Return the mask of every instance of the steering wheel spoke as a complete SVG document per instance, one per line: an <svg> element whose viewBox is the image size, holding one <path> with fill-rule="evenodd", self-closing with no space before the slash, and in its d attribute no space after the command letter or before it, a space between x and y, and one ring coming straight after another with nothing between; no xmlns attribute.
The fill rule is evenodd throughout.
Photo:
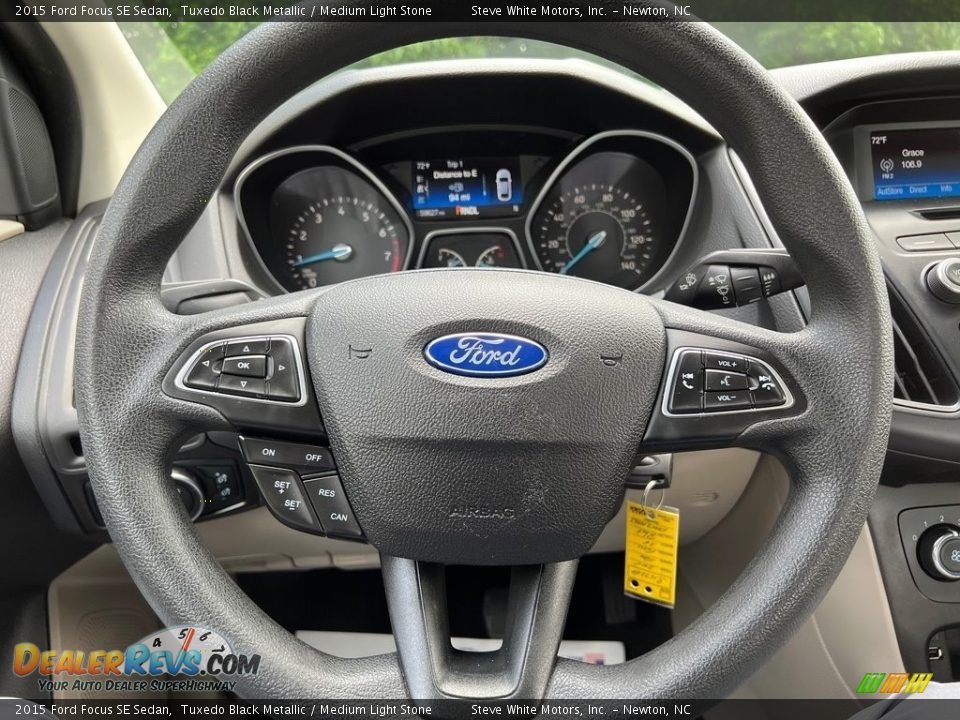
<svg viewBox="0 0 960 720"><path fill-rule="evenodd" d="M541 565L514 566L511 573L507 611L501 648L491 652L462 651L452 647L448 620L445 566L382 555L382 567L389 609L400 660L410 697L415 699L462 698L494 700L514 698L538 699L543 697L554 668L576 573L577 560Z"/></svg>

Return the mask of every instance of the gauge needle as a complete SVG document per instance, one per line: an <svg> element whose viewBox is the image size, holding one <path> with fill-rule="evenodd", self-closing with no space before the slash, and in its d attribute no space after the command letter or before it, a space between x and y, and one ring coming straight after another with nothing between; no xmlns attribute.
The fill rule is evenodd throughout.
<svg viewBox="0 0 960 720"><path fill-rule="evenodd" d="M569 270L582 260L585 256L602 245L607 235L605 229L597 232L588 239L586 243L559 271L560 274L567 274Z"/></svg>
<svg viewBox="0 0 960 720"><path fill-rule="evenodd" d="M291 267L299 267L328 260L344 260L352 254L353 250L350 245L343 244L339 244L326 251L305 257L293 263Z"/></svg>

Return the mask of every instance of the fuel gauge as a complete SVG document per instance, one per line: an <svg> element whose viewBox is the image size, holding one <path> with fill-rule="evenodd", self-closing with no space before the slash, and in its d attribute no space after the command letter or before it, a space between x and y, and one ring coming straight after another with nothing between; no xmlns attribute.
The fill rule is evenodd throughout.
<svg viewBox="0 0 960 720"><path fill-rule="evenodd" d="M516 258L512 248L505 242L500 242L487 248L481 252L476 263L476 267L483 268L506 267L517 267L515 262Z"/></svg>
<svg viewBox="0 0 960 720"><path fill-rule="evenodd" d="M451 268L466 267L467 263L459 253L447 247L439 247L437 251L437 263L436 267L447 267Z"/></svg>
<svg viewBox="0 0 960 720"><path fill-rule="evenodd" d="M454 268L465 267L488 268L523 268L525 265L519 252L516 237L508 231L470 231L458 230L449 232L443 231L428 236L421 252L419 267L426 268Z"/></svg>

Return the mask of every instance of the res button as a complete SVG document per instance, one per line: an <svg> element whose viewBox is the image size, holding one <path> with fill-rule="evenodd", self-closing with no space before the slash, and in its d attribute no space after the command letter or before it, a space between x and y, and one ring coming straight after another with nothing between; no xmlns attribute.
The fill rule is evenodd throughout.
<svg viewBox="0 0 960 720"><path fill-rule="evenodd" d="M315 511L325 532L328 536L352 539L363 539L363 533L358 524L344 492L338 475L328 475L303 481L305 492Z"/></svg>

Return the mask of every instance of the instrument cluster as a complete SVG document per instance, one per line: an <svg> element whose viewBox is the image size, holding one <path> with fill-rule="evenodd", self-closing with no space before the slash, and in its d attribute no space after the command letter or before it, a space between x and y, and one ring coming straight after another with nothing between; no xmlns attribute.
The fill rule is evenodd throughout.
<svg viewBox="0 0 960 720"><path fill-rule="evenodd" d="M607 131L584 139L502 132L494 141L480 134L470 144L469 133L381 143L348 152L329 146L297 146L273 152L254 161L239 174L234 191L239 222L255 255L278 290L291 291L314 288L374 274L422 268L528 268L598 281L632 290L642 289L657 275L682 238L692 210L698 180L697 162L683 146L664 136L639 130Z"/></svg>

